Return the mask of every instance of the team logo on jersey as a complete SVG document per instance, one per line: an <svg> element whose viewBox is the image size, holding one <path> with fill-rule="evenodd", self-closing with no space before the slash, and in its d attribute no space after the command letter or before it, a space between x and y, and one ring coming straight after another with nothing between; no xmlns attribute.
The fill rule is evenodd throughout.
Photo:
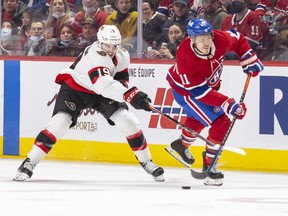
<svg viewBox="0 0 288 216"><path fill-rule="evenodd" d="M215 114L216 113L217 113L221 111L222 109L220 107L216 106L216 108L215 106L213 110Z"/></svg>
<svg viewBox="0 0 288 216"><path fill-rule="evenodd" d="M222 72L223 65L222 61L218 62L219 61L211 61L213 70L211 75L210 76L207 80L208 85L209 87L213 87L217 86L220 81L220 79Z"/></svg>
<svg viewBox="0 0 288 216"><path fill-rule="evenodd" d="M68 108L73 111L77 110L76 109L76 107L75 103L71 102L69 102L65 100L65 103Z"/></svg>
<svg viewBox="0 0 288 216"><path fill-rule="evenodd" d="M97 51L98 54L102 56L106 56L108 54L106 52L102 51Z"/></svg>

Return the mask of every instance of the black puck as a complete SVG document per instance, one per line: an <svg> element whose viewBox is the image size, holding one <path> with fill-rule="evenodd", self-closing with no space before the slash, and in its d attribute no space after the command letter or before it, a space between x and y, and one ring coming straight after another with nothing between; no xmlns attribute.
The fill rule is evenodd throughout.
<svg viewBox="0 0 288 216"><path fill-rule="evenodd" d="M182 189L191 189L191 187L189 186L182 186Z"/></svg>

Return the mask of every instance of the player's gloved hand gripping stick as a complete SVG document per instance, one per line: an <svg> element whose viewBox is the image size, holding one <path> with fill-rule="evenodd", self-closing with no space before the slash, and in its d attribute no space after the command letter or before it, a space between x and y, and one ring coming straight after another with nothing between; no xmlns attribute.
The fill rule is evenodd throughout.
<svg viewBox="0 0 288 216"><path fill-rule="evenodd" d="M212 162L208 168L208 169L202 172L197 172L190 168L191 174L195 179L206 179L204 178L208 177L209 173L216 164L218 159L220 156L223 150L225 144L235 123L237 118L237 116L234 116L232 120L231 124L227 131L223 140ZM247 73L247 77L242 94L240 100L239 104L241 104L244 100L248 87L250 80L253 75L253 73Z"/></svg>

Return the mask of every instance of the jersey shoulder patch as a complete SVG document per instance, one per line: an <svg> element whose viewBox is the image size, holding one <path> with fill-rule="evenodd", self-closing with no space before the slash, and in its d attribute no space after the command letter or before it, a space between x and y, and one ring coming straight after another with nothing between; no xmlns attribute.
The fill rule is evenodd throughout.
<svg viewBox="0 0 288 216"><path fill-rule="evenodd" d="M103 51L97 51L97 53L101 56L107 56L107 53Z"/></svg>

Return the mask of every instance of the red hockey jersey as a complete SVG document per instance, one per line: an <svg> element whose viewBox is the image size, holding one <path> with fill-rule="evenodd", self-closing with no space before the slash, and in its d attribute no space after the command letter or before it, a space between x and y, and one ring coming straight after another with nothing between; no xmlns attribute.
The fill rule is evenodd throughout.
<svg viewBox="0 0 288 216"><path fill-rule="evenodd" d="M224 31L214 30L214 37L210 55L206 56L198 55L190 45L190 38L185 38L179 46L176 55L176 63L169 70L166 78L172 88L178 93L182 95L191 95L202 102L209 105L216 106L220 106L228 97L216 91L220 84L220 78L222 73L224 56L226 52L234 51L241 57L251 49L247 41L242 34L233 30L225 32Z"/></svg>
<svg viewBox="0 0 288 216"><path fill-rule="evenodd" d="M235 30L244 34L245 38L250 41L255 42L253 43L259 44L259 41L262 39L263 35L262 27L262 23L260 18L254 11L248 10L242 19L238 21L236 21L236 14L232 14L225 18L222 23L221 30L226 30L235 29Z"/></svg>

